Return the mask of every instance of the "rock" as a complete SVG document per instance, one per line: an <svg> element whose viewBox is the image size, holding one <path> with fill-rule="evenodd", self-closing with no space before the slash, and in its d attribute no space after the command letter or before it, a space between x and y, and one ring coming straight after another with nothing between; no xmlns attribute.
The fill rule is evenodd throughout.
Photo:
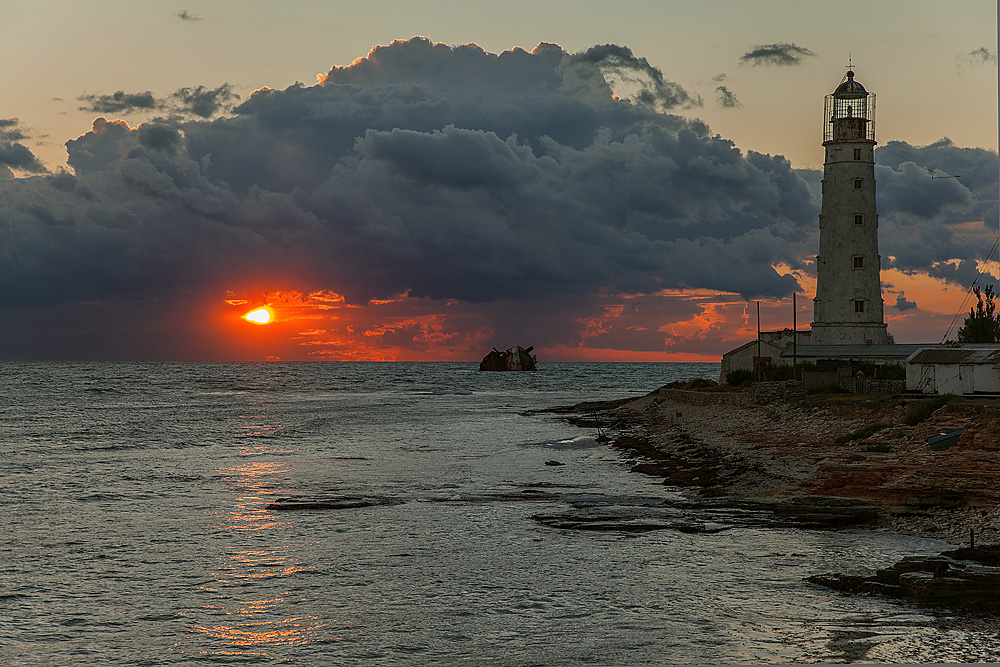
<svg viewBox="0 0 1000 667"><path fill-rule="evenodd" d="M305 496L293 498L279 498L267 505L265 509L279 511L306 510L331 510L350 509L366 507L402 504L402 500L395 498L376 496Z"/></svg>
<svg viewBox="0 0 1000 667"><path fill-rule="evenodd" d="M808 581L844 592L863 595L880 594L918 603L992 614L1000 613L1000 545L980 546L944 552L938 556L906 558L887 569L879 570L872 576L829 574L810 577Z"/></svg>
<svg viewBox="0 0 1000 667"><path fill-rule="evenodd" d="M561 466L565 465L564 463L554 460L547 460L544 465L549 466Z"/></svg>

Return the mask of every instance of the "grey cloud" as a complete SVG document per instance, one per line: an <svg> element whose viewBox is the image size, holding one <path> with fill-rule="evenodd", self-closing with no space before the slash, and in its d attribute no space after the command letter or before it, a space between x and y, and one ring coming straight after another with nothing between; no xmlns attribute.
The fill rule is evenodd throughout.
<svg viewBox="0 0 1000 667"><path fill-rule="evenodd" d="M654 106L658 105L667 110L687 105L701 106L702 102L698 96L689 94L683 87L664 78L661 70L653 66L643 57L636 57L628 47L611 44L606 44L592 47L583 52L571 56L571 62L597 66L605 76L611 75L640 86L635 98L638 102Z"/></svg>
<svg viewBox="0 0 1000 667"><path fill-rule="evenodd" d="M283 278L301 288L334 289L355 304L399 294L481 302L520 297L538 302L610 292L638 293L685 287L727 290L750 296L786 294L797 287L792 277L779 275L771 266L783 263L798 268L815 243L817 201L807 182L782 157L742 151L701 124L640 104L614 100L598 63L629 60L629 52L602 47L581 58L552 45L494 55L473 47L443 47L418 39L378 48L353 66L332 69L321 85L259 91L222 118L159 118L132 129L122 122L97 119L92 130L66 144L73 173L0 184L5 203L0 224L0 306L155 298L180 291Z"/></svg>
<svg viewBox="0 0 1000 667"><path fill-rule="evenodd" d="M716 98L719 105L724 108L733 108L742 107L743 105L735 95L724 86L720 86L716 88Z"/></svg>
<svg viewBox="0 0 1000 667"><path fill-rule="evenodd" d="M151 90L139 93L128 93L120 90L111 94L99 95L93 94L83 95L77 98L79 101L86 102L85 106L80 107L81 110L90 111L98 113L116 113L139 110L152 110L157 108L158 104Z"/></svg>
<svg viewBox="0 0 1000 667"><path fill-rule="evenodd" d="M744 54L739 59L739 63L755 66L790 66L799 65L805 57L816 56L814 52L807 48L799 46L793 43L777 43L773 44L758 45Z"/></svg>
<svg viewBox="0 0 1000 667"><path fill-rule="evenodd" d="M176 124L158 118L157 122L143 123L138 129L140 144L147 148L171 152L176 152L182 140L182 135Z"/></svg>
<svg viewBox="0 0 1000 667"><path fill-rule="evenodd" d="M13 169L39 174L48 172L48 170L32 151L20 142L28 137L27 133L23 130L18 119L0 119L0 168L0 178L9 179L13 177Z"/></svg>
<svg viewBox="0 0 1000 667"><path fill-rule="evenodd" d="M948 138L926 146L915 146L899 141L890 141L877 150L876 178L883 256L894 255L894 267L906 271L923 271L930 275L961 284L969 284L978 273L977 260L984 259L995 237L995 230L1000 222L996 178L999 164L997 153L983 149L957 147ZM944 260L958 259L958 263L940 264Z"/></svg>
<svg viewBox="0 0 1000 667"><path fill-rule="evenodd" d="M900 312L904 312L908 310L914 309L918 308L916 303L905 298L905 296L903 293L899 293L896 300L895 304L895 308Z"/></svg>
<svg viewBox="0 0 1000 667"><path fill-rule="evenodd" d="M24 131L20 126L19 119L13 118L11 119L0 119L0 141L11 142L21 141L29 136Z"/></svg>
<svg viewBox="0 0 1000 667"><path fill-rule="evenodd" d="M226 83L214 89L208 89L203 86L181 88L170 96L180 105L180 110L190 113L202 118L208 118L229 107L234 102L240 99L239 95L233 92L231 84Z"/></svg>
<svg viewBox="0 0 1000 667"><path fill-rule="evenodd" d="M984 65L996 65L998 61L998 57L996 52L986 47L981 47L964 54L959 57L959 63L962 68L971 68Z"/></svg>
<svg viewBox="0 0 1000 667"><path fill-rule="evenodd" d="M661 71L626 47L610 44L595 46L576 54L569 54L556 44L541 43L530 52L517 48L498 54L488 53L476 44L468 44L454 47L430 41L422 36L406 40L397 40L386 46L376 46L366 56L345 67L336 66L318 78L322 85L337 84L372 85L394 83L419 84L437 89L473 92L491 95L550 95L564 93L578 97L589 96L602 101L610 99L613 92L608 77L621 79L637 86L637 102L669 109L686 105L700 105L700 99L664 77Z"/></svg>

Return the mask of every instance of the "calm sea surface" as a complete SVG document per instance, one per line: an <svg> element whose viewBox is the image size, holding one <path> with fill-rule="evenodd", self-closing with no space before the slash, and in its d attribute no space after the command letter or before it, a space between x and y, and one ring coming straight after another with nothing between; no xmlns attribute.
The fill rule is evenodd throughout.
<svg viewBox="0 0 1000 667"><path fill-rule="evenodd" d="M675 379L718 376L715 364L543 364L537 373L479 373L475 364L436 363L166 364L0 363L0 490L3 500L0 563L0 665L146 664L445 665L585 665L596 664L1000 661L997 629L982 622L878 598L848 598L804 582L813 573L885 566L905 555L938 552L946 544L886 534L741 528L709 535L666 530L638 534L561 530L540 525L532 515L562 511L581 501L639 508L678 497L656 479L633 473L618 453L596 442L594 432L527 409L645 393ZM265 508L279 498L316 499L341 508L280 511Z"/></svg>

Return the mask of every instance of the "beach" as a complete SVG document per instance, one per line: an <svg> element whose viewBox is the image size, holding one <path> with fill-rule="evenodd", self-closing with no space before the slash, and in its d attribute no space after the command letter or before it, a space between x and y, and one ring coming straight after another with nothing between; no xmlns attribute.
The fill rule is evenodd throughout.
<svg viewBox="0 0 1000 667"><path fill-rule="evenodd" d="M946 540L955 544L1000 543L1000 403L995 399L954 399L941 406L916 424L911 424L917 403L933 409L932 399L912 396L835 394L813 395L801 391L795 383L760 383L749 389L724 391L707 381L671 384L638 398L587 408L612 427L613 445L635 459L634 471L663 477L665 484L684 488L690 497L781 505L796 501L826 499L833 506L855 507L858 502L875 509L853 522L877 530ZM956 447L933 452L923 440L927 436L961 427L966 430Z"/></svg>

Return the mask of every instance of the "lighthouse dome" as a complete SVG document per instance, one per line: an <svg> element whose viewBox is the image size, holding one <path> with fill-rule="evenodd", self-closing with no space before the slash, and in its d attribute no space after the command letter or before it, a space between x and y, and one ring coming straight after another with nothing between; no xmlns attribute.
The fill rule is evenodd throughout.
<svg viewBox="0 0 1000 667"><path fill-rule="evenodd" d="M838 86L832 95L838 99L858 99L867 97L868 93L860 83L854 80L854 71L848 71L846 80Z"/></svg>

